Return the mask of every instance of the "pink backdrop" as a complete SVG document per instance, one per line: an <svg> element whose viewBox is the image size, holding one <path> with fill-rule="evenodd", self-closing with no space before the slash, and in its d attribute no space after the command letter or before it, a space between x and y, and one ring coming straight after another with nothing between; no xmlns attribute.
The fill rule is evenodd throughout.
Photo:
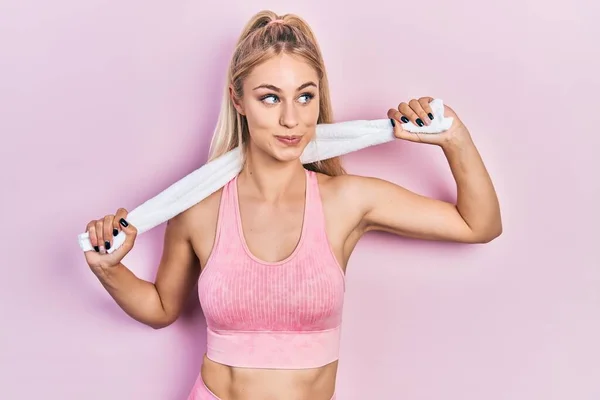
<svg viewBox="0 0 600 400"><path fill-rule="evenodd" d="M3 219L1 267L0 397L7 400L34 399L184 399L197 374L205 347L204 320L194 292L183 316L171 327L157 331L133 321L120 310L89 271L75 239L89 221L122 206L131 209L203 163L220 102L222 82L231 49L246 19L261 8L298 13L309 21L318 35L328 66L337 120L385 118L387 109L407 99L427 95L443 98L467 123L495 181L503 209L504 235L486 247L420 242L371 233L359 245L350 263L338 389L340 399L475 400L600 399L600 262L597 250L600 195L598 174L600 61L597 48L599 7L590 1L406 1L375 0L353 8L343 1L220 1L210 9L199 2L64 0L55 1L5 0L0 6L0 178ZM455 191L445 159L437 148L397 142L346 156L350 172L380 176L428 195L452 199ZM141 236L125 263L141 278L153 280L162 245L163 225Z"/></svg>

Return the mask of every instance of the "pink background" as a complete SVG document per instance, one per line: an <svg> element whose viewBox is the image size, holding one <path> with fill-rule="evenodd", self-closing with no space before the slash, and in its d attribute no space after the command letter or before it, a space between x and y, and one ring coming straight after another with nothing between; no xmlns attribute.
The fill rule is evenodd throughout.
<svg viewBox="0 0 600 400"><path fill-rule="evenodd" d="M60 1L4 0L0 5L0 184L3 220L0 292L0 399L184 399L197 375L205 347L204 320L194 292L184 314L172 327L157 331L133 321L120 310L88 269L75 239L89 221L124 206L130 210L205 162L209 138L216 120L227 61L243 24L262 7L305 16L316 32L326 58L337 120L385 118L387 109L413 97L428 95L443 98L468 125L495 181L503 210L504 234L486 247L418 242L382 234L369 234L359 245L350 263L338 389L340 399L473 400L600 399L600 259L598 255L600 187L598 151L600 144L598 25L599 6L592 1L402 1L374 0L352 7L343 1L220 1L209 7L193 1ZM452 199L456 191L445 160L438 148L399 141L346 156L349 171L382 177L428 195ZM125 262L140 278L153 280L162 246L163 225L139 237L135 250Z"/></svg>

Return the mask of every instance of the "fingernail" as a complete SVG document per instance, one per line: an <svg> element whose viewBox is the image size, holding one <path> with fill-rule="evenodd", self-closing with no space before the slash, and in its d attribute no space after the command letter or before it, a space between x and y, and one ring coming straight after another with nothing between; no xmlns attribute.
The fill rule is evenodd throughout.
<svg viewBox="0 0 600 400"><path fill-rule="evenodd" d="M118 235L118 231L115 227L113 230L113 236L117 236Z"/></svg>
<svg viewBox="0 0 600 400"><path fill-rule="evenodd" d="M402 115L401 119L404 123L408 123L409 121L409 119L407 117L403 116Z"/></svg>
<svg viewBox="0 0 600 400"><path fill-rule="evenodd" d="M421 128L424 124L423 122L419 117L416 121L416 122Z"/></svg>
<svg viewBox="0 0 600 400"><path fill-rule="evenodd" d="M431 121L432 119L433 121L434 117L432 113L428 113L428 117L429 117Z"/></svg>
<svg viewBox="0 0 600 400"><path fill-rule="evenodd" d="M127 221L124 220L126 219L121 218L119 222L120 222L120 223L123 227L127 227L128 225Z"/></svg>
<svg viewBox="0 0 600 400"><path fill-rule="evenodd" d="M109 250L111 246L110 243L111 242L105 241L105 246L106 250Z"/></svg>
<svg viewBox="0 0 600 400"><path fill-rule="evenodd" d="M395 127L395 124L394 120L390 118L390 121L393 127Z"/></svg>
<svg viewBox="0 0 600 400"><path fill-rule="evenodd" d="M94 246L94 250L97 252L99 252L100 251L98 246Z"/></svg>
<svg viewBox="0 0 600 400"><path fill-rule="evenodd" d="M104 247L102 246L100 246L99 249L99 253L101 254L105 254L106 252Z"/></svg>

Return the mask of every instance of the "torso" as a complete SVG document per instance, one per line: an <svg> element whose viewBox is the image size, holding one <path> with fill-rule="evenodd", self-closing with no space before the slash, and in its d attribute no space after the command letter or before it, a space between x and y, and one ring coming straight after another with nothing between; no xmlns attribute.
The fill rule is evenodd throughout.
<svg viewBox="0 0 600 400"><path fill-rule="evenodd" d="M212 361L205 355L201 373L202 378L210 390L220 397L241 400L253 398L277 399L286 398L320 400L329 400L334 392L338 361L316 368L292 370L241 368L232 367ZM244 192L240 184L239 197L239 206L243 236L249 252L258 259L270 262L277 262L285 259L293 253L301 236L305 202L304 190L299 190L291 196L284 207L275 207L251 196ZM325 229L330 246L340 268L345 272L348 259L363 231L360 225L361 216L344 190L344 182L348 177L333 177L317 174L318 183L325 221ZM185 219L190 233L193 247L203 269L207 264L215 243L215 235L217 231L219 206L221 199L221 189L197 205L186 211Z"/></svg>

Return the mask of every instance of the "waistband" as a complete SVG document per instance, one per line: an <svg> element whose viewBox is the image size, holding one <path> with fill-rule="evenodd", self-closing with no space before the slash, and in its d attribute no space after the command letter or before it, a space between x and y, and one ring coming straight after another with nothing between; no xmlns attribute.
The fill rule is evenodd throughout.
<svg viewBox="0 0 600 400"><path fill-rule="evenodd" d="M229 366L251 368L290 369L300 369L317 368L328 364L338 359L339 355L341 328L339 326L331 329L318 331L287 332L269 331L224 331L207 328L207 357L213 361Z"/></svg>

